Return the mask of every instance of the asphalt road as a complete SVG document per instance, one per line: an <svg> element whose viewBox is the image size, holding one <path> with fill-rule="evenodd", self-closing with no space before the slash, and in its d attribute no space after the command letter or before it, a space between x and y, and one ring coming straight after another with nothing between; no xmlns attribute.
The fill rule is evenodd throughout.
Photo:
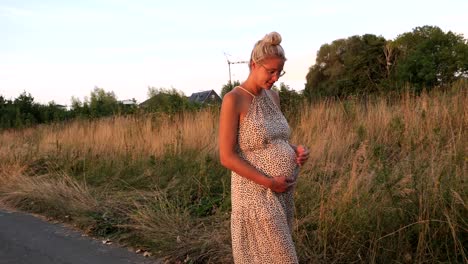
<svg viewBox="0 0 468 264"><path fill-rule="evenodd" d="M0 208L0 264L107 264L129 264L127 263L144 264L155 263L155 261L134 253L124 248L113 245L105 245L99 240L95 240L91 238L82 236L82 234L59 224L52 224L28 214L8 211Z"/></svg>

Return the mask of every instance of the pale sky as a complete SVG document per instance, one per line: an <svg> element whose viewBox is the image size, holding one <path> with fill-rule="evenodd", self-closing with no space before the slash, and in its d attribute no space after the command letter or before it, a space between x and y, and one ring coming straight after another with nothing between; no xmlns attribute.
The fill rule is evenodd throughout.
<svg viewBox="0 0 468 264"><path fill-rule="evenodd" d="M279 80L296 90L303 90L308 68L315 63L315 56L321 45L354 35L373 34L391 39L418 26L432 25L461 34L468 38L468 0L425 1L397 0L387 1L367 0L351 1L339 0L319 1L271 0L267 1L245 0L228 1L126 0L0 0L0 95L12 100L24 91L32 94L36 102L47 103L53 100L57 103L69 105L72 96L84 99L96 86L115 93L119 100L135 98L139 103L147 99L148 86L169 88L173 87L184 92L188 96L194 92L212 89L219 93L222 86L229 80L228 67L224 53L228 54L231 61L248 60L254 43L272 30L279 32L283 38L283 44L288 60L285 66L286 75ZM231 65L232 80L244 80L248 74L247 64Z"/></svg>

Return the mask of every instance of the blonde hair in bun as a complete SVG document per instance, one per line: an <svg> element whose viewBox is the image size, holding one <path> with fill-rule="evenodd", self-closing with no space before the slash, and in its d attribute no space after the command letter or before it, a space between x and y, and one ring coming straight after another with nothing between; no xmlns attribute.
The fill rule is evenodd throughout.
<svg viewBox="0 0 468 264"><path fill-rule="evenodd" d="M257 41L252 51L251 56L251 62L259 63L263 61L264 59L272 57L277 57L282 59L286 61L284 50L280 44L282 40L281 35L276 32L272 32L264 36L262 40Z"/></svg>

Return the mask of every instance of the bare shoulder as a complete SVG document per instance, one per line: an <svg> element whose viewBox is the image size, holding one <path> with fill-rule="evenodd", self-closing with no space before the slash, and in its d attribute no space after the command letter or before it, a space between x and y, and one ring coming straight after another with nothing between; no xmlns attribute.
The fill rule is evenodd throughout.
<svg viewBox="0 0 468 264"><path fill-rule="evenodd" d="M234 91L236 90L232 90L227 93L224 96L222 100L221 111L227 113L225 112L232 113L239 113L238 109L242 101L242 99L238 92Z"/></svg>
<svg viewBox="0 0 468 264"><path fill-rule="evenodd" d="M222 104L237 105L241 99L239 93L234 89L225 94L222 100Z"/></svg>

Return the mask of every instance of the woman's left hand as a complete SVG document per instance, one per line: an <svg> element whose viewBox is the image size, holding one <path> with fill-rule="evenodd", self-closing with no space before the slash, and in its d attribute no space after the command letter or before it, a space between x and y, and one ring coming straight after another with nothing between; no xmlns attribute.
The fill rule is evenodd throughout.
<svg viewBox="0 0 468 264"><path fill-rule="evenodd" d="M308 160L309 156L309 151L306 147L302 145L298 145L295 151L296 153L296 165L297 163L300 167L301 166Z"/></svg>

